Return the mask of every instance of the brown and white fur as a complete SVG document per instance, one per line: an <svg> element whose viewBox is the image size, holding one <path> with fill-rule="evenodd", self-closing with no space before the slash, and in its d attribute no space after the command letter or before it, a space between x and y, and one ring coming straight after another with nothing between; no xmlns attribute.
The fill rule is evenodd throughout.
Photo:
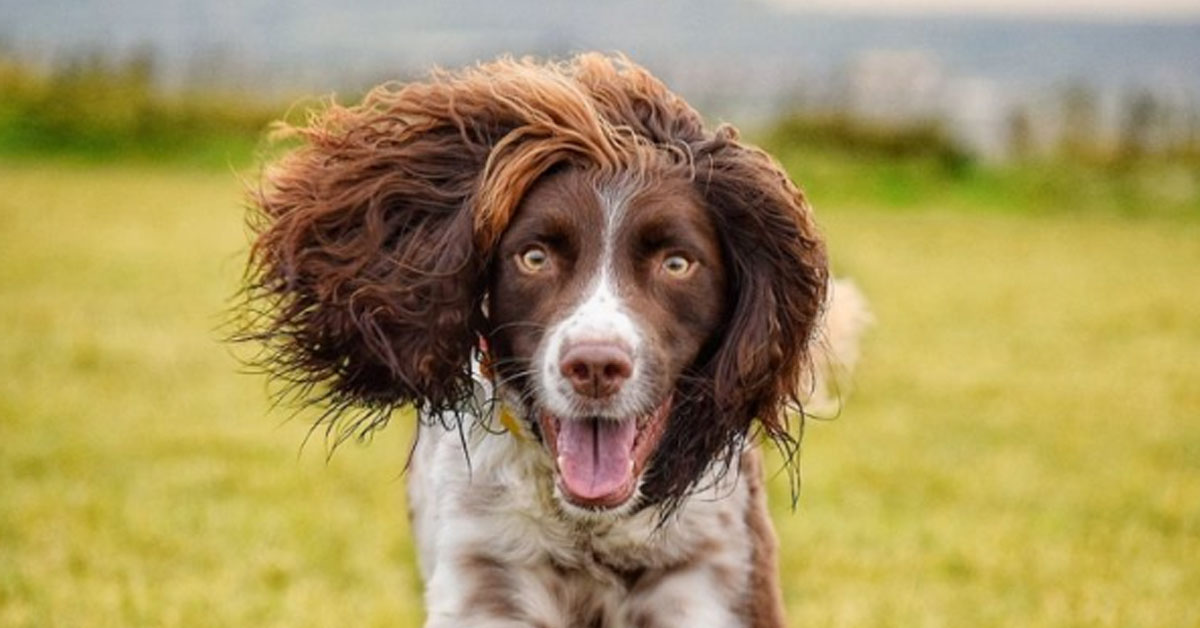
<svg viewBox="0 0 1200 628"><path fill-rule="evenodd" d="M803 196L767 154L741 143L729 126L710 131L694 111L642 69L622 58L584 55L563 63L504 60L394 88L379 88L356 107L331 106L294 131L301 144L277 163L253 198L256 238L249 273L246 337L265 343L261 364L307 398L328 403L323 420L339 436L362 433L386 421L395 406L414 404L423 418L409 469L409 501L426 591L428 626L537 627L782 626L784 621L775 563L775 538L766 509L756 435L793 447L788 429L805 404L829 405L838 371L853 364L866 307L851 285L828 280L824 249Z"/></svg>

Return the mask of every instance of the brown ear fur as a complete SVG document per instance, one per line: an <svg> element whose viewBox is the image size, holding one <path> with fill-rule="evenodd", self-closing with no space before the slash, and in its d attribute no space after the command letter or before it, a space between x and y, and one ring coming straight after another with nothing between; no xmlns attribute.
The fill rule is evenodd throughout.
<svg viewBox="0 0 1200 628"><path fill-rule="evenodd" d="M779 438L787 434L788 412L800 408L799 387L808 358L808 351L825 297L828 273L824 244L814 224L808 202L779 165L763 151L737 143L736 133L729 127L718 129L712 141L697 151L697 183L714 212L726 245L727 262L732 272L735 304L727 332L714 361L714 394L723 412L735 415L740 423L757 417L768 437Z"/></svg>
<svg viewBox="0 0 1200 628"><path fill-rule="evenodd" d="M828 273L824 246L802 193L794 186L781 167L763 151L740 143L733 128L725 126L690 146L694 161L694 185L706 203L722 238L732 307L727 323L691 376L682 382L675 417L658 450L670 453L670 460L655 465L648 476L646 491L652 498L674 500L686 494L712 463L727 471L737 460L756 419L765 435L791 456L796 447L789 415L803 416L799 390L809 358L809 347L824 299Z"/></svg>
<svg viewBox="0 0 1200 628"><path fill-rule="evenodd" d="M380 410L408 401L443 409L469 390L468 358L473 344L481 258L475 247L470 201L488 153L486 147L468 141L446 117L411 115L398 106L409 97L377 90L359 108L332 107L315 116L308 126L294 131L305 143L266 172L264 187L253 195L258 231L251 255L251 306L256 313L245 336L266 342L261 365L307 394L313 386L326 386L325 396L338 408L352 404Z"/></svg>

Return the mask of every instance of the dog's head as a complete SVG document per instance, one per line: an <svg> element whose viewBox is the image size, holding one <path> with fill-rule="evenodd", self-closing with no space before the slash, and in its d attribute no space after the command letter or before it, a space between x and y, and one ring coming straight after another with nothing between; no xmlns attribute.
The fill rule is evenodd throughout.
<svg viewBox="0 0 1200 628"><path fill-rule="evenodd" d="M767 436L787 440L788 412L798 401L802 372L826 285L824 249L801 193L767 154L741 143L730 127L707 130L698 114L646 72L626 60L586 54L561 64L501 61L397 88L378 89L355 107L330 106L296 131L302 144L269 170L253 204L257 237L251 258L247 337L265 342L261 364L301 392L330 402L332 419L353 408L383 419L396 405L413 404L430 416L461 412L474 390L472 362L484 339L498 390L554 460L560 497L576 507L613 510L636 501L672 501L686 494L711 466L731 461L756 422Z"/></svg>

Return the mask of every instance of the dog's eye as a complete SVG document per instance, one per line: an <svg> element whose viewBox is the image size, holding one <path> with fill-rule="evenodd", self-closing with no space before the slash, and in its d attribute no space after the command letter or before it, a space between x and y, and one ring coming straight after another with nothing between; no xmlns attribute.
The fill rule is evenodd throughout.
<svg viewBox="0 0 1200 628"><path fill-rule="evenodd" d="M535 273L544 270L549 263L549 255L542 247L534 245L527 248L520 253L517 257L518 264L522 270L528 273Z"/></svg>
<svg viewBox="0 0 1200 628"><path fill-rule="evenodd" d="M670 255L663 259L662 266L663 271L669 275L676 278L682 278L687 276L694 266L693 262L680 255Z"/></svg>

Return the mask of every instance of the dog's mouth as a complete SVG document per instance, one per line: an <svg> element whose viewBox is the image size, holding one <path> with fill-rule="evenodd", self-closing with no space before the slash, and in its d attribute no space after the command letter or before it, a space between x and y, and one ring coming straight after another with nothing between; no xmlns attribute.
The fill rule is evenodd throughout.
<svg viewBox="0 0 1200 628"><path fill-rule="evenodd" d="M541 429L557 468L558 486L564 498L573 505L594 509L610 509L623 505L633 497L648 460L662 438L671 407L671 396L645 415L620 419L595 417L561 418L544 411L538 413Z"/></svg>

